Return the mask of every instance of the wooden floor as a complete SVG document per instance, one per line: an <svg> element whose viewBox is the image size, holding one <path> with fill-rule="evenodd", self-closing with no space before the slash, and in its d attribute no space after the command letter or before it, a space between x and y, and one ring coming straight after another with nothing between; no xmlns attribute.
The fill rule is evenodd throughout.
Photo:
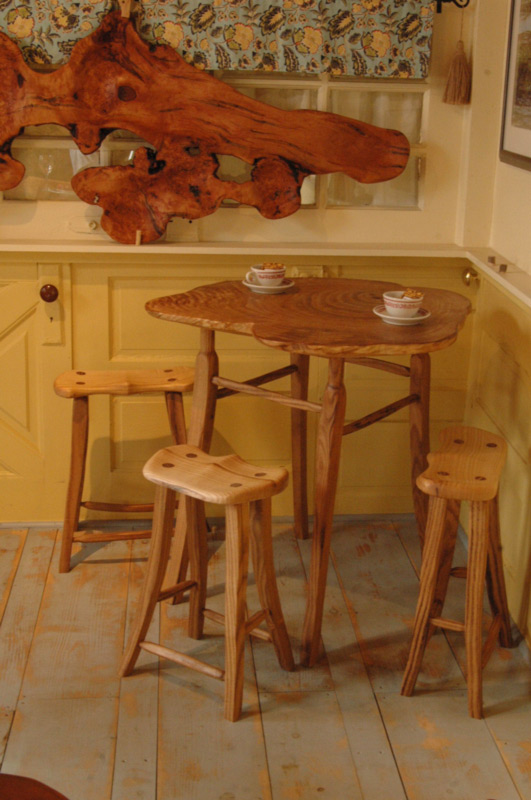
<svg viewBox="0 0 531 800"><path fill-rule="evenodd" d="M517 649L495 652L484 673L485 720L468 718L461 636L437 634L431 641L414 697L405 699L399 693L417 595L418 544L411 516L336 520L323 630L326 654L315 668L282 673L267 643L255 640L247 649L243 716L237 724L223 721L223 684L144 653L135 674L120 682L116 673L145 568L146 543L142 542L86 546L70 574L57 574L58 532L47 530L0 530L0 716L3 771L37 778L75 800L294 800L301 798L350 800L531 800L531 674L529 652L522 642ZM297 661L304 606L310 542L295 542L290 525L277 522L275 542L281 597ZM183 639L185 606L163 605L151 632L165 642L221 665L223 657L221 630L210 622L202 642ZM210 606L221 608L224 546L220 536L212 542ZM452 606L462 601L463 581L453 580L452 589Z"/></svg>

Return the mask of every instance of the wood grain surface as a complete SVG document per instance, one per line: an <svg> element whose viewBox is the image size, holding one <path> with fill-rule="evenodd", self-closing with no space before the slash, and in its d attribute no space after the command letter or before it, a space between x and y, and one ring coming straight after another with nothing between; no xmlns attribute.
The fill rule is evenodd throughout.
<svg viewBox="0 0 531 800"><path fill-rule="evenodd" d="M419 325L403 327L386 324L373 313L373 308L382 301L382 292L401 288L399 284L376 281L333 278L304 278L294 280L294 286L282 294L266 295L253 293L237 280L199 287L186 293L151 300L146 305L146 311L160 318L211 329L251 335L266 345L283 350L312 355L345 358L359 354L404 354L425 353L445 348L454 342L470 310L470 301L457 293L440 289L425 288L423 305L432 315Z"/></svg>
<svg viewBox="0 0 531 800"><path fill-rule="evenodd" d="M24 175L24 166L10 155L10 143L28 125L55 123L68 128L82 153L94 153L110 130L125 129L141 137L153 147L138 147L131 165L89 168L73 176L72 187L85 202L103 207L102 227L115 240L132 244L159 239L172 216L194 219L214 212L225 198L256 207L265 218L284 218L300 208L300 187L306 175L342 172L359 181L372 183L400 176L408 161L409 143L403 134L330 113L310 110L286 111L255 101L193 66L167 45L149 45L137 35L132 21L116 12L106 15L97 31L76 43L67 64L53 73L41 74L28 68L17 45L0 33L0 151L0 191L16 186ZM242 183L221 180L216 174L219 166L217 155L232 155L252 165L251 179Z"/></svg>

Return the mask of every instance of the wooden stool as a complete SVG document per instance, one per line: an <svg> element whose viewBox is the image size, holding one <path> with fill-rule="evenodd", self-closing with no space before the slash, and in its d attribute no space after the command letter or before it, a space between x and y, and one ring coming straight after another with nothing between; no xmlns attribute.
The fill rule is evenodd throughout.
<svg viewBox="0 0 531 800"><path fill-rule="evenodd" d="M121 676L130 675L141 648L208 675L225 681L225 717L232 722L239 718L242 702L245 634L251 634L273 642L281 668L294 669L293 656L280 604L274 568L271 529L271 497L284 489L289 473L283 468L267 468L252 466L235 455L213 457L190 445L179 445L159 450L144 466L144 476L157 485L151 546L142 598L121 670ZM185 590L190 590L188 635L196 639L202 638L204 617L225 624L225 671L189 656L144 640L157 602L167 599ZM226 579L225 616L206 608L207 546L204 513L204 502L226 505ZM184 495L187 519L187 542L190 561L190 579L161 590L170 549L175 491ZM262 610L246 619L246 597L249 539L251 546L256 582ZM264 619L270 631L256 628Z"/></svg>
<svg viewBox="0 0 531 800"><path fill-rule="evenodd" d="M73 399L71 458L59 568L60 572L69 572L73 542L102 542L123 539L146 538L151 535L151 531L103 532L78 531L80 506L93 510L120 512L152 512L153 504L108 503L93 501L82 501L87 451L89 419L89 395L121 396L139 394L164 393L172 437L175 443L186 442L186 432L183 409L182 393L193 389L194 369L185 367L155 370L111 371L85 371L79 370L66 372L57 377L53 386L58 396Z"/></svg>
<svg viewBox="0 0 531 800"><path fill-rule="evenodd" d="M65 796L37 780L31 778L20 776L0 773L0 796L1 800L68 800Z"/></svg>
<svg viewBox="0 0 531 800"><path fill-rule="evenodd" d="M446 428L440 435L441 449L428 456L428 467L417 479L417 487L430 496L425 542L421 566L419 595L415 618L413 638L401 690L402 695L410 696L415 686L425 648L435 626L465 633L469 714L476 719L482 717L482 670L491 654L497 637L504 648L513 646L501 556L498 510L498 483L506 457L507 445L501 437L475 428L457 426ZM450 511L450 503L462 500L471 502L468 562L466 570L456 568L455 573L467 577L465 623L440 617L450 573L441 577L444 554L453 554L458 515L455 508ZM484 645L482 645L482 611L485 579L493 617ZM449 512L455 521L449 520Z"/></svg>

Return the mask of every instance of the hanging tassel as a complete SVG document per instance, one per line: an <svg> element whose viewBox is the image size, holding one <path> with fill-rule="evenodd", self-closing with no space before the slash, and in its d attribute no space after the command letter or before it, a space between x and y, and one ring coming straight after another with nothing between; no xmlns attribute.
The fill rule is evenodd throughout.
<svg viewBox="0 0 531 800"><path fill-rule="evenodd" d="M443 98L443 102L450 104L463 105L470 103L471 77L471 71L465 54L463 41L461 39L457 44L450 68L449 74Z"/></svg>

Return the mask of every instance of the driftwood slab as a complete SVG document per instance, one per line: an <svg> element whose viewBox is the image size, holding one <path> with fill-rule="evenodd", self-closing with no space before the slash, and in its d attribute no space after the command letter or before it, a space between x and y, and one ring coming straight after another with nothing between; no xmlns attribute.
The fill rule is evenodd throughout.
<svg viewBox="0 0 531 800"><path fill-rule="evenodd" d="M71 185L83 201L103 207L102 226L112 238L124 243L134 243L139 230L143 243L159 239L173 215L193 219L213 213L225 198L256 207L264 217L274 219L288 216L300 208L300 187L306 175L342 172L359 181L368 183L389 180L403 172L408 159L409 143L403 134L330 113L307 110L285 111L251 99L191 65L168 46L149 46L136 33L132 21L116 12L107 15L97 30L74 46L68 63L53 73L36 73L26 65L16 44L0 33L0 191L15 187L24 176L24 166L10 155L11 142L28 125L56 123L68 128L80 150L87 155L96 151L111 130L126 129L152 145L136 149L133 165L89 168L75 175ZM218 155L232 155L252 165L251 179L241 183L218 179Z"/></svg>

